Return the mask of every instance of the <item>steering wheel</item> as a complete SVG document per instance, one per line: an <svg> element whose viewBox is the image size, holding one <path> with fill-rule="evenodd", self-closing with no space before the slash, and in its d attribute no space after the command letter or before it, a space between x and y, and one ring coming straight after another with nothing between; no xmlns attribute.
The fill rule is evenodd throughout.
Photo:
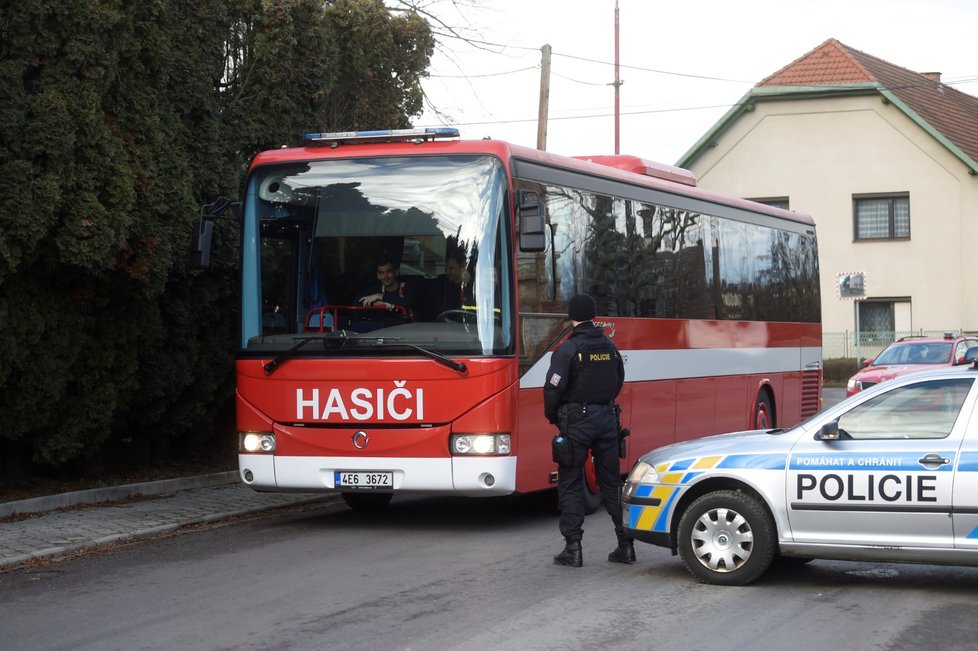
<svg viewBox="0 0 978 651"><path fill-rule="evenodd" d="M435 320L439 322L470 324L475 324L477 316L476 312L458 309L449 309L451 310L446 310L437 315Z"/></svg>

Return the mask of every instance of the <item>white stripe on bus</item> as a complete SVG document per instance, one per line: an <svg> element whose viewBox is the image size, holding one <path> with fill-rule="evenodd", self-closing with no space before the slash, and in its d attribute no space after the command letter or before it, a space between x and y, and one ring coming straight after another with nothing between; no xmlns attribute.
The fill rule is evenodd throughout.
<svg viewBox="0 0 978 651"><path fill-rule="evenodd" d="M630 382L754 374L768 374L817 369L822 352L820 347L779 347L775 348L731 348L664 350L621 350L625 363L625 381ZM529 369L520 380L520 389L543 388L551 356L549 351Z"/></svg>

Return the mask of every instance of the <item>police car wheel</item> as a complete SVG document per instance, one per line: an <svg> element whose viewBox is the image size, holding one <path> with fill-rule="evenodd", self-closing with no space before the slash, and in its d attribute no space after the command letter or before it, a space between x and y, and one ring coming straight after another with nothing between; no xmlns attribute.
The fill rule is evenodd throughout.
<svg viewBox="0 0 978 651"><path fill-rule="evenodd" d="M678 526L678 551L687 570L704 583L723 585L745 585L758 579L770 566L775 554L776 536L774 523L762 505L754 497L739 491L723 490L706 494L695 500L683 513Z"/></svg>
<svg viewBox="0 0 978 651"><path fill-rule="evenodd" d="M393 496L391 493L363 492L343 492L342 496L347 505L354 510L378 510L384 508L391 500Z"/></svg>

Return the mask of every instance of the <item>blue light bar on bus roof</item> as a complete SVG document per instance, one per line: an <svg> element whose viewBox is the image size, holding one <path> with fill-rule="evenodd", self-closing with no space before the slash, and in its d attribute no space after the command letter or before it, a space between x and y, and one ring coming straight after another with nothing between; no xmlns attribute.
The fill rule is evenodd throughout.
<svg viewBox="0 0 978 651"><path fill-rule="evenodd" d="M418 142L440 138L459 138L459 129L448 127L429 127L423 128L340 132L317 133L304 133L304 139L311 144L328 144L334 146L341 144L375 141L383 142L414 141Z"/></svg>

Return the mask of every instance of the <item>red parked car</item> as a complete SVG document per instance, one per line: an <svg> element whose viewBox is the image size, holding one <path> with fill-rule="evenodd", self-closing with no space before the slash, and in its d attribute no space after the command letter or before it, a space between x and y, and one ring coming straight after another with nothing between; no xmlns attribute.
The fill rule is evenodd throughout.
<svg viewBox="0 0 978 651"><path fill-rule="evenodd" d="M846 393L847 397L880 382L911 372L934 368L938 366L951 366L963 364L965 352L968 348L978 346L978 337L974 336L955 335L948 333L943 338L914 336L904 337L889 345L874 359L867 359L864 363L865 367L848 380Z"/></svg>

